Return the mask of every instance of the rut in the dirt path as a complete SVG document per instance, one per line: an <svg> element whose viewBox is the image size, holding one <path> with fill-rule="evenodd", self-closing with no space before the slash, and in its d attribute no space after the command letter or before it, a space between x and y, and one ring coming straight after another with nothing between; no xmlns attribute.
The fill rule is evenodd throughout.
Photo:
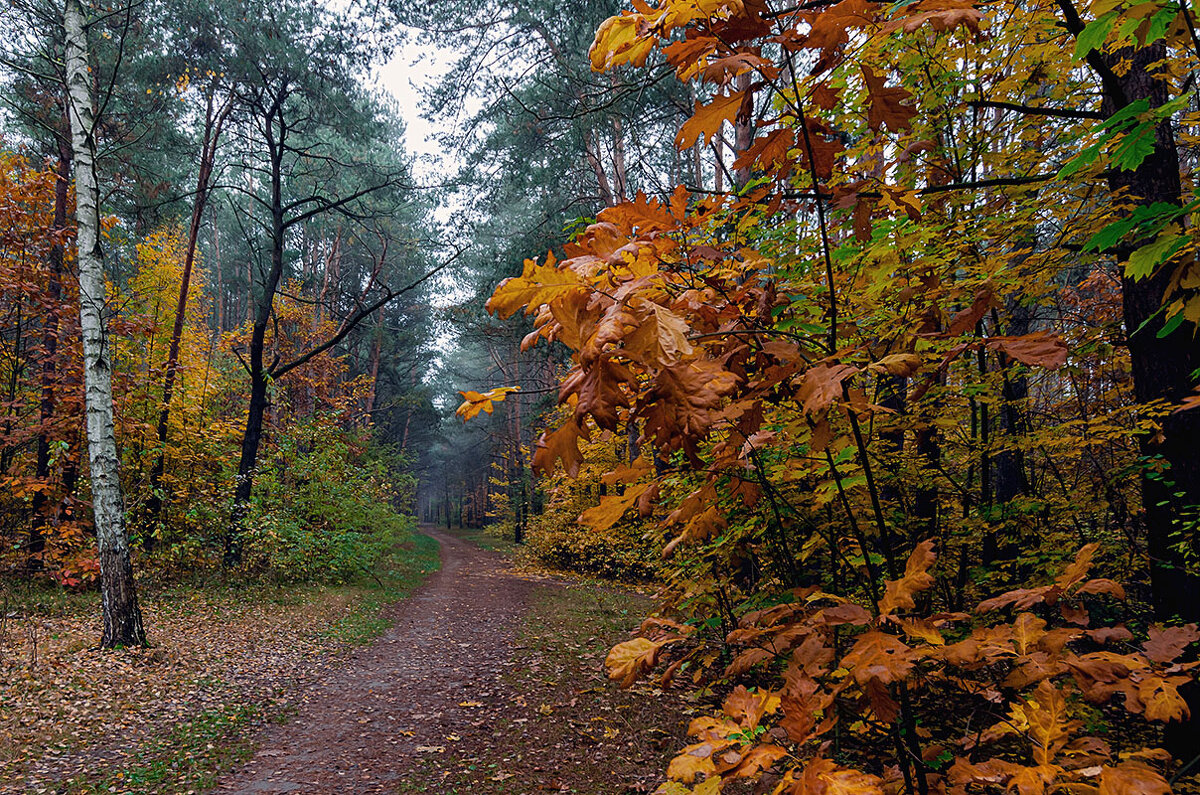
<svg viewBox="0 0 1200 795"><path fill-rule="evenodd" d="M304 699L298 712L288 723L265 730L254 758L225 777L215 790L221 793L394 793L403 785L418 759L450 744L484 744L493 742L492 729L482 715L510 698L500 680L512 659L513 631L525 610L532 584L508 572L502 557L436 531L427 531L442 544L442 568L419 591L396 607L393 627L371 647L354 654L332 677Z"/></svg>

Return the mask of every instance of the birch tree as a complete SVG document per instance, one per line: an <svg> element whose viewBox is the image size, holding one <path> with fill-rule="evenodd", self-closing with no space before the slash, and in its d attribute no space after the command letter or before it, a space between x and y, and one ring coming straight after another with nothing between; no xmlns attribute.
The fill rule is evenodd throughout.
<svg viewBox="0 0 1200 795"><path fill-rule="evenodd" d="M89 68L87 22L81 0L66 0L63 17L65 38L65 80L68 98L73 157L76 171L75 189L81 325L84 361L86 430L95 525L99 557L103 629L101 647L146 644L146 637L137 598L127 536L114 427L111 350L107 339L104 315L106 301L98 185L96 171L96 122Z"/></svg>

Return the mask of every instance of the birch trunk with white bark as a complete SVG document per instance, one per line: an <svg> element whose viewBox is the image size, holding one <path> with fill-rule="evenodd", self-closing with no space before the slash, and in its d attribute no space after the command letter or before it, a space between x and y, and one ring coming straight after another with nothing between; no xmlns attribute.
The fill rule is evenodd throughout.
<svg viewBox="0 0 1200 795"><path fill-rule="evenodd" d="M93 506L99 556L103 622L102 647L109 648L120 645L144 645L146 641L132 570L119 475L119 465L114 428L111 351L107 344L103 313L106 301L95 158L95 126L84 9L80 0L66 0L64 9L65 71L75 171L76 212L81 324L84 361L86 431L88 447Z"/></svg>

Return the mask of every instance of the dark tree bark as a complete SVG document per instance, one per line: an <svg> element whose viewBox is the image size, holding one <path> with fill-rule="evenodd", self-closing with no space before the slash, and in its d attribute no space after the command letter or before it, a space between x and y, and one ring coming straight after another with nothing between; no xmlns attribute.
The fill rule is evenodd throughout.
<svg viewBox="0 0 1200 795"><path fill-rule="evenodd" d="M1196 552L1194 532L1176 539L1173 534L1187 530L1179 520L1188 507L1200 504L1200 412L1192 411L1169 415L1164 419L1161 437L1143 437L1142 452L1147 457L1161 457L1168 467L1162 478L1149 473L1143 477L1143 498L1156 616L1162 619L1200 620L1200 578L1187 570L1179 543ZM1123 312L1131 358L1135 395L1140 402L1181 400L1193 387L1192 373L1200 368L1200 348L1187 324L1160 338L1166 318L1160 313L1175 263L1169 263L1141 281L1122 274ZM1158 125L1154 150L1134 172L1111 170L1108 183L1113 192L1121 191L1141 206L1162 202L1180 206L1182 190L1177 149L1170 121ZM1169 100L1169 85L1150 72L1148 66L1167 57L1162 43L1134 52L1117 53L1132 60L1133 66L1119 82L1123 96L1106 95L1105 110L1114 112L1126 104L1145 98L1153 109ZM1137 241L1119 252L1122 262L1137 247L1142 241Z"/></svg>
<svg viewBox="0 0 1200 795"><path fill-rule="evenodd" d="M148 549L153 547L154 529L160 519L163 506L161 482L165 473L166 445L168 438L171 407L179 366L180 347L185 323L189 292L202 219L209 194L217 147L224 123L232 107L232 99L227 100L221 108L214 111L214 90L210 90L207 100L204 136L200 159L196 193L190 223L184 264L165 370L161 408L157 428L158 448L149 481L149 495L145 506L141 530L143 546Z"/></svg>
<svg viewBox="0 0 1200 795"><path fill-rule="evenodd" d="M227 566L235 565L241 561L240 537L253 489L253 479L262 438L264 417L269 403L268 370L265 364L265 339L273 308L273 300L283 273L284 237L286 230L282 191L283 176L282 163L288 129L282 112L286 93L278 96L267 112L265 128L270 159L271 198L270 267L260 291L256 295L251 283L253 322L248 350L251 384L246 427L243 436L236 483L231 528L225 540L224 561Z"/></svg>
<svg viewBox="0 0 1200 795"><path fill-rule="evenodd" d="M1140 446L1149 468L1142 473L1143 514L1146 527L1154 614L1158 620L1200 622L1200 579L1187 562L1200 548L1194 524L1184 519L1194 516L1200 500L1200 410L1166 415L1159 435L1142 437ZM1126 274L1123 265L1131 253L1149 240L1137 240L1118 249L1118 261L1122 266L1123 313L1130 354L1135 396L1141 404L1154 401L1179 402L1194 388L1193 373L1200 369L1200 348L1194 337L1194 328L1185 323L1170 333L1162 333L1167 319L1161 311L1177 262L1168 262L1146 278L1136 279ZM1151 108L1162 107L1170 98L1170 84L1151 69L1169 56L1162 41L1141 49L1119 51L1105 56L1093 51L1087 58L1104 85L1103 112L1108 116L1138 100L1146 100ZM1133 171L1109 170L1109 188L1142 207L1161 202L1181 207L1182 191L1179 156L1170 119L1156 126L1154 151ZM1192 720L1167 727L1167 748L1185 763L1200 754L1200 687L1192 683L1180 689L1191 710ZM1069 5L1062 6L1068 27L1076 36L1083 26ZM1116 67L1122 60L1130 67L1120 77Z"/></svg>

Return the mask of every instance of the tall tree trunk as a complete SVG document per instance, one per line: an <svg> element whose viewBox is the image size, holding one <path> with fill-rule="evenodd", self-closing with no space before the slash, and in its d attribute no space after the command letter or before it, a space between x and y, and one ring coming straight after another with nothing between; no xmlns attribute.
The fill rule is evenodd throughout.
<svg viewBox="0 0 1200 795"><path fill-rule="evenodd" d="M600 148L595 132L589 132L585 139L585 157L596 178L601 200L606 207L615 206L616 201L607 176L600 158Z"/></svg>
<svg viewBox="0 0 1200 795"><path fill-rule="evenodd" d="M318 297L314 305L312 328L314 334L319 331L322 315L322 309L326 304L328 294L331 284L339 282L340 272L342 231L340 225L327 255L322 277L322 282Z"/></svg>
<svg viewBox="0 0 1200 795"><path fill-rule="evenodd" d="M1200 501L1200 410L1167 415L1162 421L1162 434L1142 436L1141 447L1144 457L1161 459L1168 467L1163 473L1144 472L1142 480L1143 506L1147 535L1154 614L1160 620L1200 621L1200 581L1191 562L1200 544L1192 517ZM1122 273L1123 312L1129 348L1135 395L1139 402L1180 401L1194 386L1192 373L1200 369L1200 349L1194 337L1195 329L1187 322L1168 334L1161 334L1167 318L1160 312L1178 261L1171 261L1140 281ZM1157 125L1154 151L1133 171L1110 169L1107 176L1112 193L1122 192L1130 200L1143 207L1161 203L1180 206L1183 195L1178 152L1169 118ZM1110 115L1129 103L1147 99L1151 108L1159 108L1170 99L1170 87L1155 65L1169 57L1162 41L1136 51L1122 50L1101 58L1110 73L1105 82L1104 110ZM1191 709L1192 721L1167 726L1167 747L1184 763L1200 754L1200 687L1192 683L1180 689ZM1117 252L1122 265L1132 251L1150 240L1138 240ZM1068 28L1077 35L1083 25L1066 5Z"/></svg>
<svg viewBox="0 0 1200 795"><path fill-rule="evenodd" d="M614 183L616 199L620 202L625 202L628 198L628 178L623 123L619 117L613 117L612 124Z"/></svg>
<svg viewBox="0 0 1200 795"><path fill-rule="evenodd" d="M375 336L370 363L370 390L366 399L365 420L366 424L370 424L377 396L379 374L381 358L381 349L383 334L383 325L381 320L375 331Z"/></svg>
<svg viewBox="0 0 1200 795"><path fill-rule="evenodd" d="M752 146L755 132L755 120L752 106L747 113L738 115L734 124L735 133L734 148L735 159L741 156ZM735 189L739 191L749 182L751 172L748 165L735 170L733 177ZM748 72L737 77L735 85L738 90L746 92L747 101L752 103L751 74Z"/></svg>
<svg viewBox="0 0 1200 795"><path fill-rule="evenodd" d="M217 313L215 338L225 331L226 321L226 287L221 264L218 225L215 221L212 225L213 241L213 272L215 276L215 283L217 299Z"/></svg>
<svg viewBox="0 0 1200 795"><path fill-rule="evenodd" d="M130 557L119 474L119 459L115 440L111 361L103 315L106 302L95 158L96 147L86 25L81 0L66 0L64 14L66 86L69 100L75 182L81 327L84 359L86 425L94 515L100 563L100 582L103 619L102 647L146 644Z"/></svg>
<svg viewBox="0 0 1200 795"><path fill-rule="evenodd" d="M224 560L226 566L237 565L241 559L241 536L253 489L253 479L262 438L264 417L269 403L268 370L264 360L266 334L272 313L273 299L282 275L285 227L282 191L282 158L286 130L281 120L278 140L274 134L274 112L267 117L268 145L271 155L271 261L270 270L257 296L251 283L250 288L254 318L249 344L249 365L251 388L246 425L243 437L230 527L225 539ZM283 115L280 102L276 107L276 112Z"/></svg>
<svg viewBox="0 0 1200 795"><path fill-rule="evenodd" d="M14 309L14 323L11 331L13 343L12 350L5 353L10 358L8 380L5 395L6 408L4 413L3 434L5 438L11 438L14 421L16 417L17 394L22 383L22 375L25 369L24 350L25 344L23 303L17 302ZM15 445L6 445L0 455L0 472L7 472L12 465L18 449Z"/></svg>
<svg viewBox="0 0 1200 795"><path fill-rule="evenodd" d="M720 193L724 192L725 158L725 151L723 131L719 131L715 137L712 145L714 157L714 188L715 192Z"/></svg>
<svg viewBox="0 0 1200 795"><path fill-rule="evenodd" d="M149 478L149 493L144 510L142 529L143 546L152 548L155 526L160 518L163 505L160 486L165 472L166 444L168 439L171 404L178 372L181 341L185 324L187 303L202 219L209 192L216 151L224 122L233 105L229 99L214 115L213 98L214 89L207 98L206 121L197 180L197 189L190 222L188 241L165 370L161 407L157 428L158 444L155 461Z"/></svg>
<svg viewBox="0 0 1200 795"><path fill-rule="evenodd" d="M1200 411L1189 411L1164 417L1161 440L1144 436L1143 454L1163 457L1170 467L1165 479L1144 477L1143 488L1156 616L1163 618L1177 617L1186 621L1200 620L1200 578L1188 572L1185 557L1175 546L1174 534L1182 529L1180 521L1186 507L1200 505L1200 452L1195 441L1200 438ZM1130 352L1136 398L1142 403L1160 399L1179 402L1193 387L1192 373L1200 368L1200 348L1193 337L1194 329L1185 324L1166 336L1158 336L1167 318L1159 314L1176 263L1170 263L1141 281L1123 275L1123 310ZM1180 205L1182 192L1178 156L1170 121L1163 121L1156 130L1156 148L1135 171L1110 170L1108 179L1113 192L1121 191L1144 207L1160 202ZM1148 99L1153 109L1167 102L1169 86L1150 72L1148 66L1168 57L1161 43L1132 53L1119 53L1134 64L1120 83L1127 102ZM1194 529L1183 539L1190 552L1195 552ZM1124 260L1135 247L1148 241L1137 241L1121 253ZM1111 96L1106 104L1116 111L1116 104Z"/></svg>
<svg viewBox="0 0 1200 795"><path fill-rule="evenodd" d="M518 506L514 535L514 541L518 544L524 544L529 514L529 497L526 483L527 479L527 465L523 452L523 435L522 401L518 393L513 402L513 411L515 422L515 440L514 457L517 467L517 473L520 483ZM521 361L519 345L513 356L514 374L513 383L521 384Z"/></svg>
<svg viewBox="0 0 1200 795"><path fill-rule="evenodd" d="M409 435L409 431L413 414L411 409L406 417L406 418L400 446L400 452L403 453L407 450L407 444Z"/></svg>

